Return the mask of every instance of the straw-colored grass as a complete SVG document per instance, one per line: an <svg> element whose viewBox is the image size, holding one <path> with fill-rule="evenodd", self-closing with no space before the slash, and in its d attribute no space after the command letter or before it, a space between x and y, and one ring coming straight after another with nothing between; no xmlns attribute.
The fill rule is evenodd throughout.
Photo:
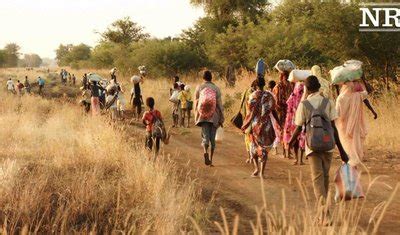
<svg viewBox="0 0 400 235"><path fill-rule="evenodd" d="M87 118L76 105L25 96L18 98L2 95L0 102L0 193L0 217L4 232L14 233L24 231L47 233L97 232L102 233L118 232L137 233L149 231L158 233L175 234L181 231L203 234L210 230L197 218L205 216L195 209L200 203L193 183L176 174L173 163L163 160L154 165L148 161L142 147L142 143L134 144L137 139L125 136L125 132L114 126L110 126L104 118ZM286 192L282 191L281 205L274 205L267 203L268 195L262 193L264 204L257 207L252 225L253 234L368 234L377 232L386 210L394 199L399 186L393 187L391 197L376 206L366 227L360 224L361 218L366 216L364 208L369 196L369 191L381 178L373 178L368 174L368 186L366 190L366 199L336 204L330 201L329 206L332 215L333 227L316 226L316 218L326 207L318 207L311 200L312 194L306 189L301 179L292 179L289 174L289 181L298 184L304 206L286 204ZM378 120L369 122L370 127L366 145L372 148L399 151L400 122L396 119L398 98L394 95L388 95L372 101L379 114ZM156 106L168 120L171 112L170 104L167 98L173 79L160 79L148 78L142 85L143 97L153 96L156 100ZM240 102L240 94L250 85L253 75L244 73L239 78L236 88L226 88L223 81L215 81L222 88L227 120L236 112ZM221 220L213 224L223 234L238 234L240 215L235 216L230 222L221 207ZM10 75L14 77L23 77L26 72L18 70L0 70L0 76L3 80ZM192 91L201 81L200 77L182 77L183 82L191 85ZM127 99L131 88L128 77L119 77ZM73 71L79 79L84 71ZM99 71L103 76L108 77L107 71ZM34 76L44 72L28 72ZM261 182L262 191L266 184Z"/></svg>
<svg viewBox="0 0 400 235"><path fill-rule="evenodd" d="M42 99L38 97L26 96L19 98L15 96L2 95L0 101L0 193L0 219L2 226L0 233L17 233L23 230L41 233L55 233L92 232L105 233L116 232L137 233L146 231L162 232L168 234L173 234L189 229L188 216L193 216L196 203L196 194L192 183L178 178L173 163L166 161L161 161L154 164L146 158L146 154L141 147L136 146L137 138L124 138L124 133L110 125L102 118L89 118L73 105Z"/></svg>

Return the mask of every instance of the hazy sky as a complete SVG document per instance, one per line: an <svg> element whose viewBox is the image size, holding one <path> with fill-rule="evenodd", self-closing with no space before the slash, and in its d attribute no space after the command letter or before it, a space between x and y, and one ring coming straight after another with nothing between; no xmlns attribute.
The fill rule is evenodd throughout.
<svg viewBox="0 0 400 235"><path fill-rule="evenodd" d="M145 31L156 37L176 36L180 34L181 30L190 27L203 13L202 9L192 7L189 3L189 0L0 0L0 49L10 42L14 42L20 45L22 53L36 53L43 57L55 58L55 50L60 43L70 43L75 44L83 42L92 46L96 44L99 39L99 35L94 31L103 31L115 20L128 16L134 21L145 27Z"/></svg>

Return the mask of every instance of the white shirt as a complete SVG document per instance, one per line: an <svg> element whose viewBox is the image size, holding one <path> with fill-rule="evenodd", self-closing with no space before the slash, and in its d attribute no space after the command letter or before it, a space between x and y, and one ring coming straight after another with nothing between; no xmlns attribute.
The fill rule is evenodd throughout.
<svg viewBox="0 0 400 235"><path fill-rule="evenodd" d="M10 90L14 90L14 84L12 80L8 80L6 84L7 84L7 89Z"/></svg>

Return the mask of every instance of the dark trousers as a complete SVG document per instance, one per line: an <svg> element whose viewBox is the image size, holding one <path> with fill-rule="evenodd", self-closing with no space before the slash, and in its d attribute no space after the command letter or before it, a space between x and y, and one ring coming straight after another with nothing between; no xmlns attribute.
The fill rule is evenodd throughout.
<svg viewBox="0 0 400 235"><path fill-rule="evenodd" d="M158 154L160 149L160 141L161 139L157 137L157 138L152 137L152 134L149 132L147 132L146 137L145 143L145 147L150 151L154 150L153 149L153 145L155 144L155 154Z"/></svg>

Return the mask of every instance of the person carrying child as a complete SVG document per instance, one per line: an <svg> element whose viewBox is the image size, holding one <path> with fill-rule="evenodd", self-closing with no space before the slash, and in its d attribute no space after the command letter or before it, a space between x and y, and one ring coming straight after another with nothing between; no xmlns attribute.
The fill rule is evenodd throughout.
<svg viewBox="0 0 400 235"><path fill-rule="evenodd" d="M146 98L146 105L148 109L144 114L142 119L143 123L146 127L146 131L145 146L149 151L153 151L153 146L155 143L154 156L154 161L159 153L160 147L161 140L165 141L166 135L165 127L163 121L160 111L159 111L154 108L155 104L155 101L153 97Z"/></svg>
<svg viewBox="0 0 400 235"><path fill-rule="evenodd" d="M190 125L191 111L193 108L192 93L191 95L190 86L188 85L181 84L183 85L180 86L181 90L178 95L178 97L181 109L180 107L181 124L180 122L181 127L184 127L185 125L185 120L187 117L187 123L186 127L189 128Z"/></svg>

